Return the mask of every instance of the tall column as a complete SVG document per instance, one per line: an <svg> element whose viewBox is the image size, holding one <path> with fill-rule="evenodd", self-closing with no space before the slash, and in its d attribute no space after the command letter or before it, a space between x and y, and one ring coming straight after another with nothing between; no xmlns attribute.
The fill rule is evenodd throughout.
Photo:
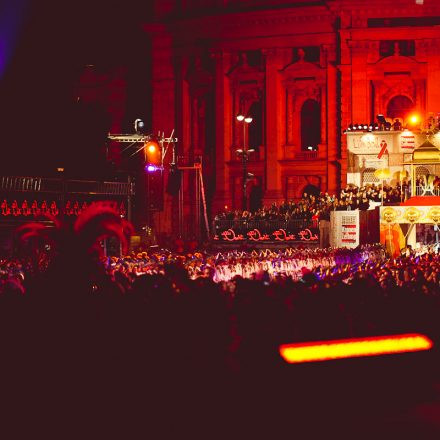
<svg viewBox="0 0 440 440"><path fill-rule="evenodd" d="M230 86L230 81L226 74L230 65L230 54L222 51L218 51L213 54L216 61L215 84L215 106L216 110L215 119L216 132L215 151L215 194L213 202L213 214L224 211L226 206L232 207L232 197L230 185L230 171L227 162L230 162L230 153L232 142L232 100Z"/></svg>
<svg viewBox="0 0 440 440"><path fill-rule="evenodd" d="M322 84L319 88L320 92L321 115L321 135L320 144L325 145L327 144L327 95L326 84ZM319 152L319 157L321 157L322 152Z"/></svg>
<svg viewBox="0 0 440 440"><path fill-rule="evenodd" d="M163 132L169 135L175 126L175 94L176 90L175 73L173 62L173 42L171 34L168 32L165 26L157 24L150 24L144 28L145 32L151 36L152 58L152 77L151 81L152 85L152 111L151 120L153 133ZM155 231L159 235L163 233L171 234L173 230L172 199L164 189L164 207L163 211L155 212L149 220L151 221ZM141 206L137 205L134 210L144 209Z"/></svg>
<svg viewBox="0 0 440 440"><path fill-rule="evenodd" d="M294 144L293 129L293 117L294 113L293 102L293 97L292 90L288 87L286 88L287 100L287 145L291 146L292 145Z"/></svg>
<svg viewBox="0 0 440 440"><path fill-rule="evenodd" d="M327 58L327 100L326 104L327 112L327 173L327 191L331 194L337 194L340 190L340 177L339 173L340 169L338 159L340 159L340 144L341 140L339 136L340 130L338 123L339 119L338 116L340 111L338 97L338 73L335 64L335 46L326 46Z"/></svg>
<svg viewBox="0 0 440 440"><path fill-rule="evenodd" d="M282 57L277 49L269 49L262 51L266 58L266 143L265 166L265 192L263 198L263 204L269 205L275 202L280 202L283 198L281 178L281 170L279 160L282 156L282 152L281 117L281 107L283 104L283 90L279 70L282 66Z"/></svg>
<svg viewBox="0 0 440 440"><path fill-rule="evenodd" d="M352 108L353 112L353 121L360 123L370 123L370 108L369 85L367 78L367 60L369 52L369 43L366 41L351 41L352 59L352 86L353 104Z"/></svg>
<svg viewBox="0 0 440 440"><path fill-rule="evenodd" d="M176 52L173 59L175 82L175 134L178 138L177 151L177 155L184 157L186 161L191 158L191 101L188 82L185 78L188 67L188 56L184 53ZM181 212L182 237L187 238L190 236L198 234L197 230L199 225L194 221L196 212L195 191L194 174L183 170L182 186L183 194L183 209ZM177 197L173 197L172 219L173 231L177 231L177 220L179 219L178 202Z"/></svg>
<svg viewBox="0 0 440 440"><path fill-rule="evenodd" d="M438 48L440 43L440 39L431 39L425 42L426 57L430 60L427 64L428 73L427 76L426 105L426 112L428 116L432 112L435 117L439 110L440 96L440 83L438 80L438 74L440 70L440 56L438 52Z"/></svg>
<svg viewBox="0 0 440 440"><path fill-rule="evenodd" d="M340 147L340 151L338 151L337 158L333 163L333 171L335 174L337 186L337 194L340 186L344 187L346 185L347 163L347 147L346 136L342 134L345 129L353 120L352 110L353 106L352 79L351 50L348 43L351 42L351 35L349 30L340 30L340 40L341 44L340 51L340 64L339 68L340 72L339 77L337 77L337 86L340 90L341 100L341 106L340 111L341 117L339 129L340 139L339 137Z"/></svg>

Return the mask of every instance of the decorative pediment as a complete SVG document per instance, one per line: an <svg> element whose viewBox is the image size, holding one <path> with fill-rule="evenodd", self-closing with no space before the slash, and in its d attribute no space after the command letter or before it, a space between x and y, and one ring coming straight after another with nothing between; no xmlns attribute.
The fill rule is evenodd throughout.
<svg viewBox="0 0 440 440"><path fill-rule="evenodd" d="M427 63L417 61L415 58L407 56L397 55L394 55L386 57L380 59L376 62L371 64L393 66L406 66L410 65L410 66L426 64Z"/></svg>
<svg viewBox="0 0 440 440"><path fill-rule="evenodd" d="M298 61L290 64L285 67L280 71L283 75L288 76L301 76L305 74L311 75L310 74L320 75L322 72L324 70L317 65L313 63L303 60Z"/></svg>
<svg viewBox="0 0 440 440"><path fill-rule="evenodd" d="M262 67L253 66L249 64L246 54L242 53L238 56L236 63L232 66L230 70L227 74L234 82L247 82L251 81L256 82L262 82L264 79L265 73Z"/></svg>
<svg viewBox="0 0 440 440"><path fill-rule="evenodd" d="M303 88L305 86L300 86L300 84L308 83L313 82L313 83L325 81L325 70L313 63L300 59L299 61L292 63L288 65L284 68L280 70L280 74L282 75L284 83L288 86L293 84L297 87Z"/></svg>

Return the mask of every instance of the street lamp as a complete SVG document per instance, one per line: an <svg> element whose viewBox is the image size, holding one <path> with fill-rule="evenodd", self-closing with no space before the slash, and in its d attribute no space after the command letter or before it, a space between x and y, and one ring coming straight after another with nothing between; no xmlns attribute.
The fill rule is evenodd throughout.
<svg viewBox="0 0 440 440"><path fill-rule="evenodd" d="M247 148L246 141L246 126L252 122L252 117L240 114L236 116L236 120L243 123L243 148L237 149L236 152L242 158L243 176L243 189L242 207L243 211L247 210L247 183L250 177L253 177L253 175L247 172L247 161L248 163L250 153L252 153L256 150Z"/></svg>

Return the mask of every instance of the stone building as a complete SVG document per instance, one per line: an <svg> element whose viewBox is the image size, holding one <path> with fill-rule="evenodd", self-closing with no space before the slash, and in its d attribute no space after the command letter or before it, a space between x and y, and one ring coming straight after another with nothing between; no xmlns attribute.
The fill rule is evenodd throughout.
<svg viewBox="0 0 440 440"><path fill-rule="evenodd" d="M246 169L254 176L247 186L247 202L251 207L300 197L304 191L325 191L335 193L350 180L360 183L359 176L352 177L345 131L350 124L371 124L380 113L388 120L398 119L404 123L410 112L417 111L423 122L429 118L436 120L440 104L440 2L433 0L367 0L284 1L280 0L160 0L155 2L152 20L143 27L151 39L152 61L152 128L169 133L175 128L178 152L188 163L202 157L208 209L211 215L226 209L241 208L243 195L243 162L236 149L252 149ZM157 214L156 222L163 230L172 229L176 210L172 197L167 196L164 211ZM193 210L193 176L188 172L184 176L184 204L188 216ZM236 119L237 114L250 115L253 119L250 125Z"/></svg>

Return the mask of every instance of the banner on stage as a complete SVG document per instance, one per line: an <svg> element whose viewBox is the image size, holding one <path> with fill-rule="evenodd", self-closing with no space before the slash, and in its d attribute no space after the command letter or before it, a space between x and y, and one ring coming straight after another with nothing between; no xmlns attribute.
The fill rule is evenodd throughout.
<svg viewBox="0 0 440 440"><path fill-rule="evenodd" d="M358 209L353 211L335 211L331 212L330 225L330 245L333 247L341 247L354 248L359 246L360 232L360 224L359 213Z"/></svg>
<svg viewBox="0 0 440 440"><path fill-rule="evenodd" d="M218 230L213 240L225 242L245 242L249 243L256 242L289 242L292 244L296 243L315 242L319 242L319 229L311 227L312 228L308 228L293 230L279 229L269 232L263 232L256 228L248 231L239 231L232 228L223 231L219 231Z"/></svg>
<svg viewBox="0 0 440 440"><path fill-rule="evenodd" d="M380 220L381 224L440 224L440 206L433 205L435 206L388 206L380 207Z"/></svg>

